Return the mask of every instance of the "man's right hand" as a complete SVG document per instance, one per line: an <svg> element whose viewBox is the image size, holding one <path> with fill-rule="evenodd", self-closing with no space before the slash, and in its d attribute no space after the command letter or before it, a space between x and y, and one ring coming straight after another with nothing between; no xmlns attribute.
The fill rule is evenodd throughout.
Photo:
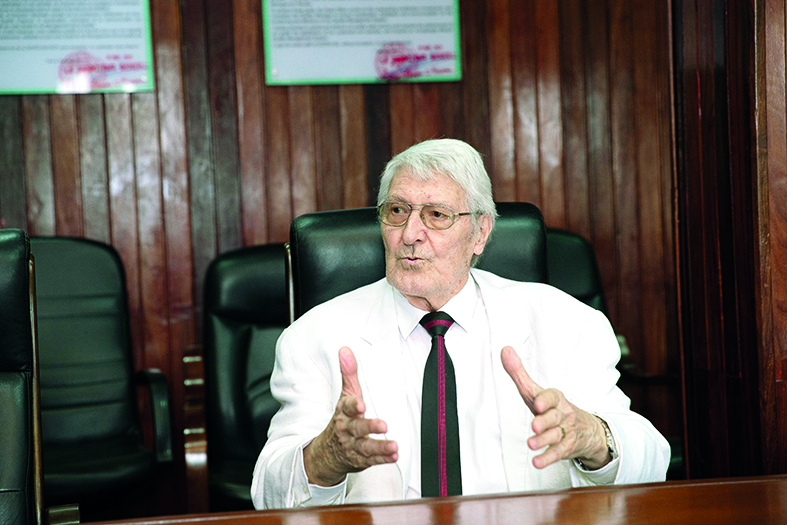
<svg viewBox="0 0 787 525"><path fill-rule="evenodd" d="M339 351L340 368L342 377L342 391L333 416L326 429L304 448L303 455L305 469L310 483L322 486L332 486L342 482L348 473L361 471L373 465L396 462L398 458L398 446L396 441L372 439L368 434L382 434L387 432L387 424L379 419L367 419L363 417L366 410L357 373L357 363L353 353L348 347L342 347Z"/></svg>

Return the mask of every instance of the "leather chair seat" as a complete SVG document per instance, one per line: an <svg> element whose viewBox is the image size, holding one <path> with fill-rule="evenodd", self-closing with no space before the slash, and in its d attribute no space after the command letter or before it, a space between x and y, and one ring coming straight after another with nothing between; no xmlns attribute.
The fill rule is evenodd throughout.
<svg viewBox="0 0 787 525"><path fill-rule="evenodd" d="M248 507L250 500L250 486L256 459L252 462L247 459L225 459L219 462L211 463L209 472L210 488L213 500L223 502L224 510L240 510Z"/></svg>
<svg viewBox="0 0 787 525"><path fill-rule="evenodd" d="M86 492L96 494L111 491L124 486L140 482L148 476L155 466L155 457L152 451L141 444L141 438L137 435L122 435L97 440L63 444L51 443L44 447L43 454L44 464L48 466L45 472L45 487L64 502L77 499Z"/></svg>

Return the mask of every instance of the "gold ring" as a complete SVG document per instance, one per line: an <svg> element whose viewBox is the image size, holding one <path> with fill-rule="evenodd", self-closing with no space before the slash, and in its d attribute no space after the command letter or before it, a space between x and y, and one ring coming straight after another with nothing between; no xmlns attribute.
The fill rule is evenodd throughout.
<svg viewBox="0 0 787 525"><path fill-rule="evenodd" d="M562 433L561 441L566 437L566 433L563 427L561 427L563 426L559 427Z"/></svg>

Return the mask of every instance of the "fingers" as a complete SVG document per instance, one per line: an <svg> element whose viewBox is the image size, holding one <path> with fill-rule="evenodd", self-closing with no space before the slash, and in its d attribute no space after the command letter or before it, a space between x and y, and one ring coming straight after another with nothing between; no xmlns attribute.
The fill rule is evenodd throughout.
<svg viewBox="0 0 787 525"><path fill-rule="evenodd" d="M363 397L357 373L357 363L355 357L350 348L345 346L339 350L339 357L340 369L342 377L342 397L347 396L357 397L362 401Z"/></svg>
<svg viewBox="0 0 787 525"><path fill-rule="evenodd" d="M371 466L386 463L398 461L398 445L395 441L376 439L370 436L374 434L383 434L387 432L387 425L382 419L364 419L365 407L359 380L357 362L350 348L342 347L338 354L342 384L342 391L333 417L323 432L304 448L304 467L310 482L323 486L332 486L341 481L348 473L361 471Z"/></svg>
<svg viewBox="0 0 787 525"><path fill-rule="evenodd" d="M507 346L502 349L501 358L504 368L516 385L519 392L526 404L534 415L540 413L536 406L536 399L543 390L543 389L534 382L526 372L518 355L511 346Z"/></svg>

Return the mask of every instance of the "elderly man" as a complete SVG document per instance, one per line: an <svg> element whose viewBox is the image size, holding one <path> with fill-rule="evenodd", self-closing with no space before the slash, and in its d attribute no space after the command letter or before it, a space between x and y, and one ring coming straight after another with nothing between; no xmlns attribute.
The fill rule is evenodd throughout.
<svg viewBox="0 0 787 525"><path fill-rule="evenodd" d="M611 326L602 314L548 285L510 281L472 267L493 230L496 214L490 181L479 153L462 141L443 139L422 142L391 159L382 175L378 206L386 257L386 278L313 308L285 330L278 342L271 390L282 406L270 425L269 438L256 464L251 491L257 509L396 500L455 494L481 494L664 480L670 451L666 441L647 420L629 410L629 399L616 387L619 349Z"/></svg>

